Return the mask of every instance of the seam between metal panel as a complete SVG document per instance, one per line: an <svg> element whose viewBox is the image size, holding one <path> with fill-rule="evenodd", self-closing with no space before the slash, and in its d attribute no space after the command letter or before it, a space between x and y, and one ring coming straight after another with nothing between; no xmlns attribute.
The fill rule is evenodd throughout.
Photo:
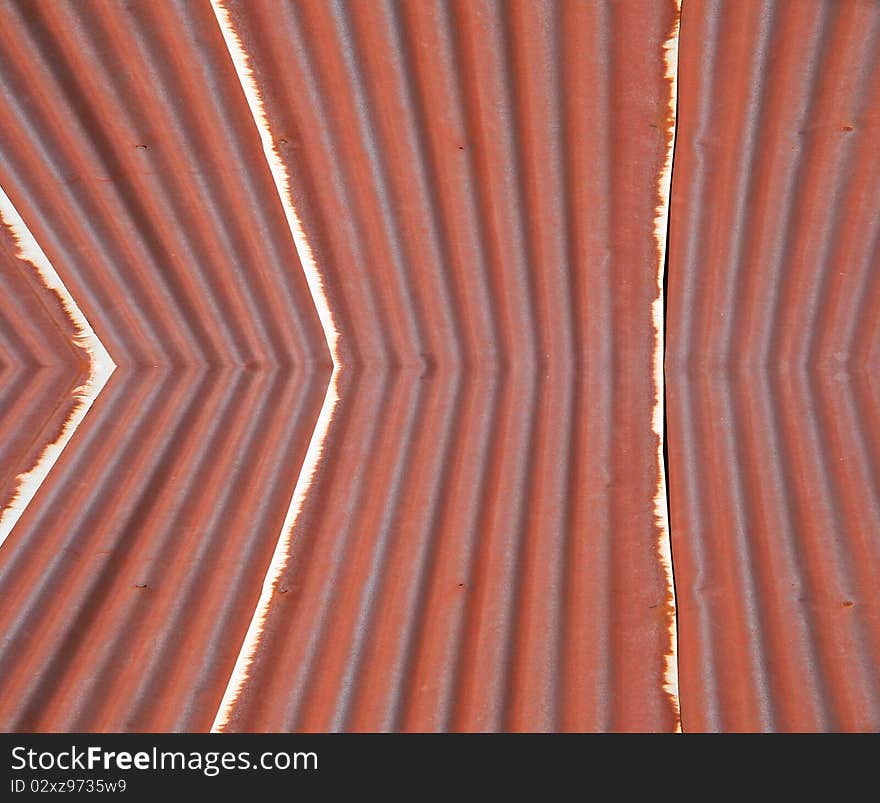
<svg viewBox="0 0 880 803"><path fill-rule="evenodd" d="M81 351L90 368L85 382L72 391L76 404L65 421L57 438L45 446L34 465L16 477L16 489L7 505L0 515L0 547L2 545L36 493L116 367L109 354L2 187L0 187L0 222L9 229L17 246L16 257L31 265L44 287L56 295L77 333L73 339L73 346Z"/></svg>
<svg viewBox="0 0 880 803"><path fill-rule="evenodd" d="M276 150L261 96L250 67L248 57L222 0L211 0L211 5L260 136L264 151L320 321L331 356L333 367L326 394L293 492L291 501L262 588L253 616L211 728L212 733L222 731L227 723L237 699L248 677L249 669L260 642L274 590L289 557L292 533L315 473L338 399L338 383L341 366L338 348L338 332L314 257L293 204L288 171Z"/></svg>
<svg viewBox="0 0 880 803"><path fill-rule="evenodd" d="M669 647L665 657L664 690L669 696L675 711L677 733L682 731L679 699L677 633L677 609L671 545L667 488L667 468L665 450L665 379L664 372L665 282L671 182L676 136L678 54L681 7L681 0L676 0L677 11L669 36L663 44L663 56L666 69L665 76L669 83L667 152L658 183L659 204L656 209L654 234L658 252L657 285L657 296L652 304L652 317L655 337L654 370L655 403L652 418L652 430L657 437L658 485L654 501L655 520L659 529L658 553L666 578L669 612Z"/></svg>

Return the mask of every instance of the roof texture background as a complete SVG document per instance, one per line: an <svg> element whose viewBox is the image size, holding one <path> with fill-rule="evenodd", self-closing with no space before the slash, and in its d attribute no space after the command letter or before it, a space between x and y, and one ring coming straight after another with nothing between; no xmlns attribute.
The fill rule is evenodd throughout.
<svg viewBox="0 0 880 803"><path fill-rule="evenodd" d="M880 728L880 429L878 414L880 7L870 2L682 2L661 2L268 0L55 3L41 0L0 4L0 185L7 195L0 253L0 504L11 531L0 547L0 728L7 730L870 730ZM25 244L32 235L72 298L50 289ZM113 361L97 382L97 342ZM74 301L93 333L69 311Z"/></svg>

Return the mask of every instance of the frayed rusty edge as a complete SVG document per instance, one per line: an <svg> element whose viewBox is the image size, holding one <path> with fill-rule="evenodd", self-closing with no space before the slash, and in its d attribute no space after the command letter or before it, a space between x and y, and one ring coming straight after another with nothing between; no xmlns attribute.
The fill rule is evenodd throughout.
<svg viewBox="0 0 880 803"><path fill-rule="evenodd" d="M276 586L289 558L293 531L315 473L338 399L338 380L341 367L337 346L338 333L328 301L321 276L292 201L288 171L276 149L263 102L245 51L227 10L221 0L212 0L211 4L261 139L265 155L276 186L333 362L333 369L325 397L293 493L291 502L263 584L259 600L211 728L211 732L221 732L227 725L237 700L249 676L249 671L261 639Z"/></svg>
<svg viewBox="0 0 880 803"><path fill-rule="evenodd" d="M17 247L16 257L32 266L41 284L56 296L74 328L73 345L82 352L90 368L86 381L72 391L74 406L63 423L56 439L46 445L33 466L16 476L16 488L10 500L0 514L0 546L4 542L33 498L116 367L110 356L2 187L0 187L0 220L9 230Z"/></svg>
<svg viewBox="0 0 880 803"><path fill-rule="evenodd" d="M657 296L652 304L652 315L655 337L654 360L654 383L655 401L652 417L652 429L657 438L658 485L654 499L654 514L658 533L658 553L666 578L666 584L669 645L665 657L663 688L669 698L675 712L676 732L681 732L681 720L679 694L677 645L677 608L673 570L664 453L665 397L664 363L664 319L665 315L664 282L672 168L676 129L678 54L681 0L675 0L676 12L671 31L663 46L666 79L669 87L667 138L667 151L658 182L658 202L654 223L654 233L658 256L657 281Z"/></svg>

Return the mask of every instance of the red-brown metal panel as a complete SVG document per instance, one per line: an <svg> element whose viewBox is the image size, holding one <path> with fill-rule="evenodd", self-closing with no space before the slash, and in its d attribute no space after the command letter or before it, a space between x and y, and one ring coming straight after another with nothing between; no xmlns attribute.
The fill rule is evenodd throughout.
<svg viewBox="0 0 880 803"><path fill-rule="evenodd" d="M672 730L678 720L666 662L674 646L671 592L659 549L666 534L655 517L655 498L663 485L652 418L657 404L654 365L658 344L652 316L662 258L654 232L671 129L669 83L663 47L676 22L675 3L247 2L224 4L247 63L240 71L256 88L339 329L339 400L323 444L323 454L279 575L217 725L230 730Z"/></svg>
<svg viewBox="0 0 880 803"><path fill-rule="evenodd" d="M0 6L0 183L119 366L0 551L0 676L0 726L7 730L207 730L212 723L248 627L326 389L330 364L327 347L253 120L212 9L208 3L12 2Z"/></svg>
<svg viewBox="0 0 880 803"><path fill-rule="evenodd" d="M678 610L682 722L684 730L877 730L880 726L880 433L878 413L878 316L880 309L880 6L871 2L714 2L685 0L682 14L677 138L671 207L667 375L670 505Z"/></svg>
<svg viewBox="0 0 880 803"><path fill-rule="evenodd" d="M678 726L678 676L684 730L875 730L880 728L880 444L877 316L880 312L880 7L870 1L685 0L678 63L678 121L669 238L666 378L661 373L666 207L675 97L677 2L276 0L57 3L41 0L0 5L0 200L23 219L0 227L0 524L28 505L0 549L0 729L31 730L671 730ZM26 227L70 293L52 290L20 239ZM676 597L672 588L661 437L665 398ZM98 383L85 320L119 368ZM32 499L18 492L53 447L62 453Z"/></svg>
<svg viewBox="0 0 880 803"><path fill-rule="evenodd" d="M329 2L6 3L0 10L0 182L118 366L0 552L0 727L18 730L624 730L674 730L677 722L674 610L662 466L661 287L672 119L676 2Z"/></svg>

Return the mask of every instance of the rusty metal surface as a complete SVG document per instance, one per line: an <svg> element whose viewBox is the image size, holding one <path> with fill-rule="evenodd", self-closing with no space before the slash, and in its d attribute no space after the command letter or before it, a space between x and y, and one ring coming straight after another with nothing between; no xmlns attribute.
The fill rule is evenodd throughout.
<svg viewBox="0 0 880 803"><path fill-rule="evenodd" d="M224 730L673 730L678 715L667 660L673 648L671 590L659 550L665 535L654 502L662 481L651 417L655 409L653 306L662 257L653 233L671 125L663 44L674 29L675 5L670 3L330 3L225 3L232 52L240 43L240 75L254 84L272 145L280 157L339 330L338 400L305 505L217 721Z"/></svg>
<svg viewBox="0 0 880 803"><path fill-rule="evenodd" d="M877 321L880 314L880 6L866 2L713 2L686 0L682 14L677 138L671 208L668 322L667 391L670 506L679 624L679 665L684 730L876 730L880 728L880 440Z"/></svg>
<svg viewBox="0 0 880 803"><path fill-rule="evenodd" d="M877 318L880 313L880 7L867 1L685 0L678 40L676 2L263 0L59 3L44 0L0 4L0 593L0 729L13 730L675 730L707 730L880 730L880 390ZM665 310L661 291L672 136L676 133ZM26 228L70 295L60 294L21 239ZM667 527L663 439L665 401L671 529ZM117 367L99 370L98 343ZM662 376L664 310L668 342Z"/></svg>
<svg viewBox="0 0 880 803"><path fill-rule="evenodd" d="M204 730L209 729L241 646L328 384L330 363L327 347L253 121L215 18L208 3L29 2L0 4L0 183L119 366L0 550L0 726L7 730ZM4 298L4 337L28 335L10 299ZM37 394L43 379L35 373L28 391ZM4 474L21 469L4 456ZM50 327L38 326L48 350ZM4 432L18 424L4 413ZM4 440L4 447L26 458L15 444Z"/></svg>
<svg viewBox="0 0 880 803"><path fill-rule="evenodd" d="M22 730L316 730L673 730L677 725L674 612L662 466L660 287L665 239L665 188L672 135L670 59L676 3L485 2L337 3L288 3L116 2L11 2L0 5L0 182L118 366L0 551L0 728Z"/></svg>

